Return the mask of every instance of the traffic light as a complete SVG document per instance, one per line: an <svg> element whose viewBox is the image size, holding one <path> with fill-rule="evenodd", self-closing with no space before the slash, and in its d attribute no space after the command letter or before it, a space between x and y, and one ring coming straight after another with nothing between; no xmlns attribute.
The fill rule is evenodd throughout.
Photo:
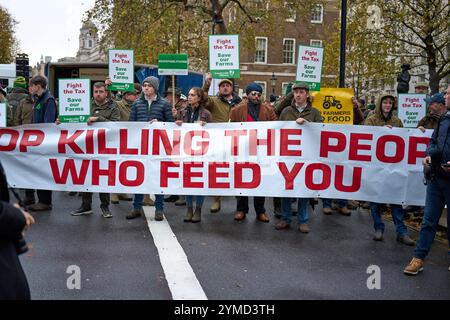
<svg viewBox="0 0 450 320"><path fill-rule="evenodd" d="M29 63L29 59L27 54L20 54L16 56L16 77L22 76L25 77L27 84L29 81L30 72Z"/></svg>

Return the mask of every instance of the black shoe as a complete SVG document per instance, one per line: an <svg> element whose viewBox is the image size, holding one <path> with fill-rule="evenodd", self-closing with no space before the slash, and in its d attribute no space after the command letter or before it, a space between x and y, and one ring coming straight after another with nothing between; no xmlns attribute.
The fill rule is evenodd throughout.
<svg viewBox="0 0 450 320"><path fill-rule="evenodd" d="M105 218L112 218L113 216L108 207L104 206L101 206L102 216Z"/></svg>
<svg viewBox="0 0 450 320"><path fill-rule="evenodd" d="M179 198L179 196L175 195L173 195L169 196L170 197L164 199L164 202L169 202L167 203L176 202Z"/></svg>
<svg viewBox="0 0 450 320"><path fill-rule="evenodd" d="M76 210L71 213L72 216L77 216L88 215L92 214L92 210L90 206L83 206L83 205L78 209Z"/></svg>

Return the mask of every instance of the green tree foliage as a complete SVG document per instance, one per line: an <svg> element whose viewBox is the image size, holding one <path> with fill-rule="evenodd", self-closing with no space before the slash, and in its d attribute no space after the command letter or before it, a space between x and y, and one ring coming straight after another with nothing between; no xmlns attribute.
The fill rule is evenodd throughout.
<svg viewBox="0 0 450 320"><path fill-rule="evenodd" d="M367 3L363 1L349 1L348 8L346 42L346 86L354 88L356 96L375 87L387 85L391 85L395 82L397 70L398 69L395 60L391 55L391 45L376 28L371 27L372 11L367 7ZM335 75L335 77L323 78L324 86L337 87L339 82L340 40L340 21L337 21L335 25L330 27L330 40L325 45L325 54L324 73L328 75Z"/></svg>
<svg viewBox="0 0 450 320"><path fill-rule="evenodd" d="M137 62L142 63L156 64L158 53L173 53L178 51L189 54L191 68L201 71L206 71L208 58L208 35L212 33L219 34L237 33L246 35L241 40L242 44L250 49L254 48L254 37L257 31L259 36L278 34L283 34L283 20L295 12L297 16L304 17L309 15L313 6L324 1L293 0L286 1L282 0L164 0L96 0L94 8L88 12L87 18L92 19L99 29L103 48L131 48L135 50L135 58Z"/></svg>
<svg viewBox="0 0 450 320"><path fill-rule="evenodd" d="M13 18L6 9L0 6L0 24L1 28L0 37L0 64L8 64L13 62L17 46L16 41L14 37L14 30L16 23Z"/></svg>

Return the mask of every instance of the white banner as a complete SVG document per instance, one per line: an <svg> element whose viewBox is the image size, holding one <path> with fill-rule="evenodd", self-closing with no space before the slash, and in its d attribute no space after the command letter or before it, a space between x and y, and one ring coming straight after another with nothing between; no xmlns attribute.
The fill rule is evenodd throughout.
<svg viewBox="0 0 450 320"><path fill-rule="evenodd" d="M0 127L6 127L7 125L7 108L6 103L0 103Z"/></svg>
<svg viewBox="0 0 450 320"><path fill-rule="evenodd" d="M355 126L310 123L300 126L293 122L262 122L211 124L202 127L198 124L185 124L180 127L172 123L143 123L131 122L97 123L92 126L81 124L40 124L0 129L0 157L11 185L18 188L124 193L215 195L234 196L315 197L362 200L384 203L423 205L425 197L421 162L431 134L430 130L424 133L417 129Z"/></svg>

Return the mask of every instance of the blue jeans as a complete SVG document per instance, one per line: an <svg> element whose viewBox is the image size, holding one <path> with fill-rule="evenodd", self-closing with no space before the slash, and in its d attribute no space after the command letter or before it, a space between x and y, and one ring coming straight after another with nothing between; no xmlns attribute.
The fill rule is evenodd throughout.
<svg viewBox="0 0 450 320"><path fill-rule="evenodd" d="M298 198L298 207L297 216L298 224L306 224L308 221L308 217L307 206L309 203L310 198ZM282 198L282 220L283 220L290 224L292 220L291 199L292 198Z"/></svg>
<svg viewBox="0 0 450 320"><path fill-rule="evenodd" d="M445 205L449 206L450 202L450 181L442 178L436 177L433 181L428 181L424 214L419 234L419 238L417 241L414 253L414 257L424 260L429 252L436 233L436 228ZM450 216L448 213L447 218L447 225L450 226ZM450 234L448 233L449 244L450 242Z"/></svg>
<svg viewBox="0 0 450 320"><path fill-rule="evenodd" d="M144 197L144 195L142 194L135 194L133 203L133 207L135 210L139 210L142 209L142 204ZM158 210L163 210L164 199L164 195L155 195L155 209Z"/></svg>
<svg viewBox="0 0 450 320"><path fill-rule="evenodd" d="M197 207L201 208L204 202L205 197L203 196L195 196L196 198L196 207ZM186 196L186 201L187 207L193 207L193 200L194 196Z"/></svg>
<svg viewBox="0 0 450 320"><path fill-rule="evenodd" d="M396 231L399 236L407 234L407 229L403 221L404 219L404 212L402 206L400 205L391 204L390 207L393 220L396 227ZM381 216L379 212L379 203L371 203L371 211L372 217L374 221L374 228L376 231L380 230L384 233L385 226L382 220Z"/></svg>
<svg viewBox="0 0 450 320"><path fill-rule="evenodd" d="M328 199L324 198L322 200L323 204L323 208L331 208L332 204L332 199ZM346 207L347 205L347 200L346 200L339 199L335 201L338 203L338 207L341 208Z"/></svg>

